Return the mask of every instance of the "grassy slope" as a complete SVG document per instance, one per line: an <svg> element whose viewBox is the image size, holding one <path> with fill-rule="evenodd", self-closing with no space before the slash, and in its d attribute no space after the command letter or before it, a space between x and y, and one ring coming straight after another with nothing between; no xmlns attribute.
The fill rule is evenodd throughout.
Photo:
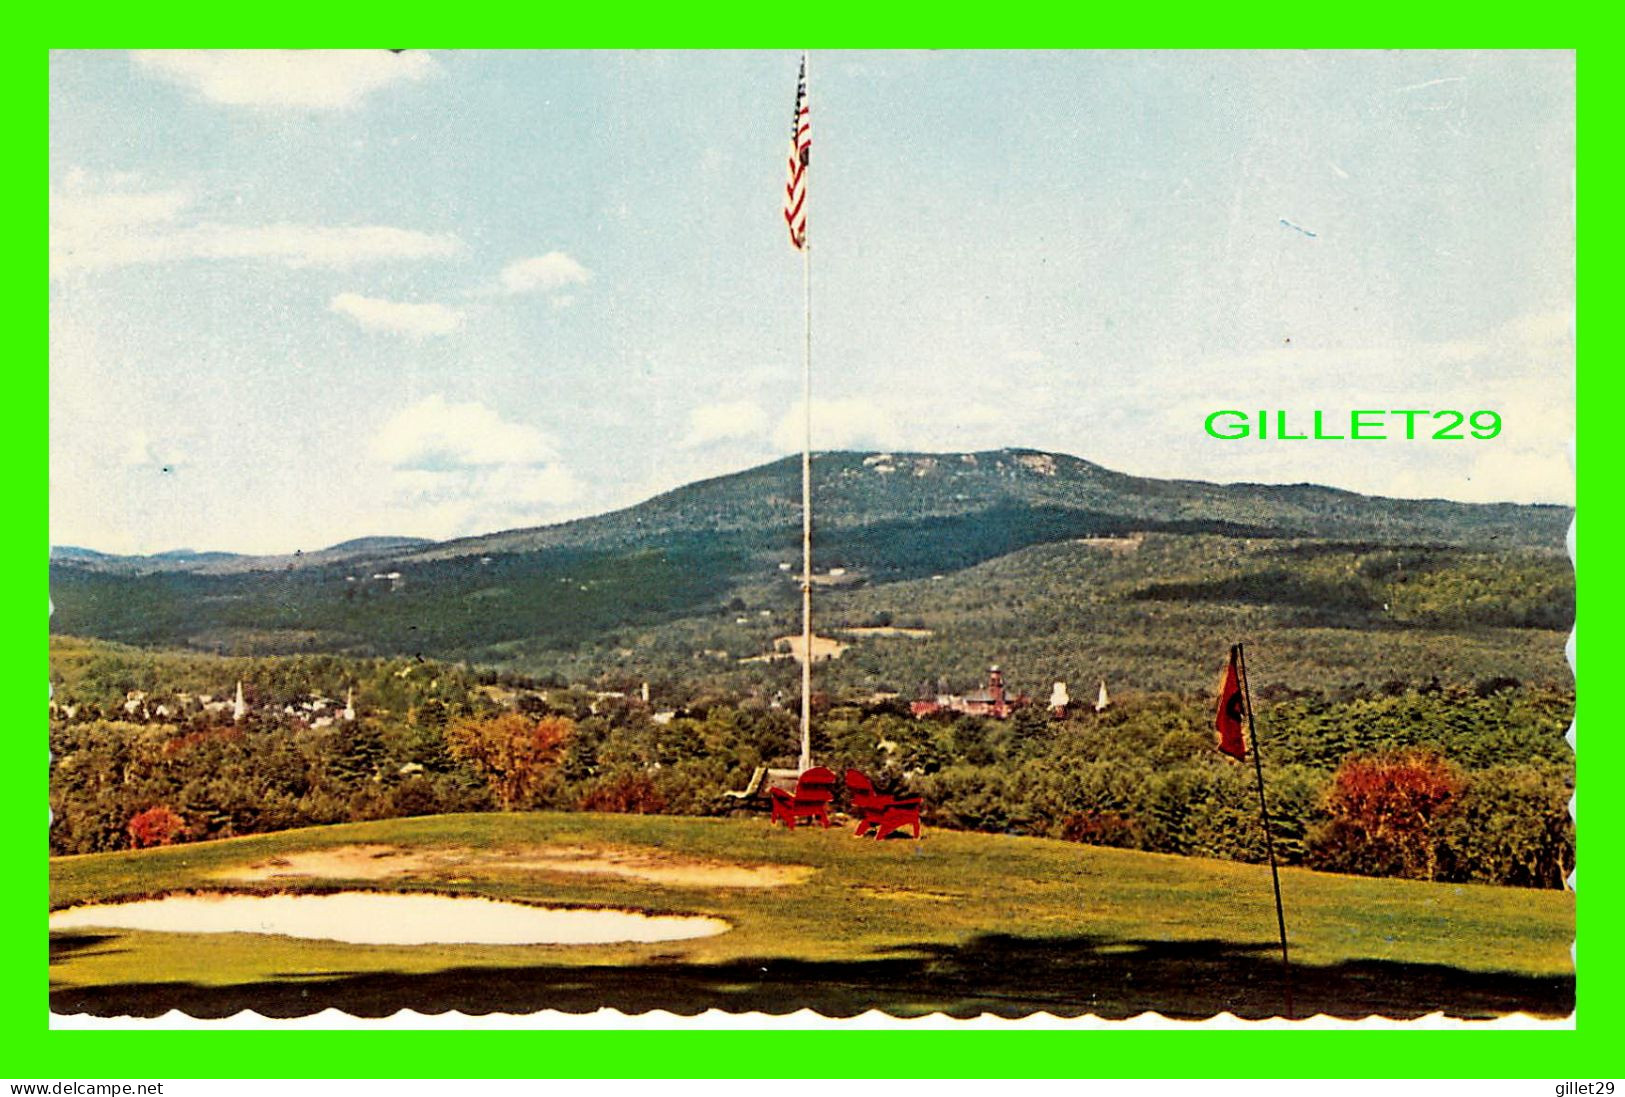
<svg viewBox="0 0 1625 1097"><path fill-rule="evenodd" d="M1268 870L1260 867L997 836L936 832L923 841L857 842L847 830L785 832L759 819L517 814L450 816L344 825L152 851L58 859L52 863L52 906L214 885L210 872L291 851L362 842L497 849L532 845L640 848L723 861L806 864L818 870L805 884L758 890L665 887L612 877L512 871L430 877L392 886L536 901L722 915L736 928L715 938L650 945L582 947L366 947L245 935L217 937L116 932L53 934L52 999L56 1011L151 1014L174 1007L202 1016L253 1008L272 1015L298 1015L333 1006L356 1013L564 1009L787 1011L807 1007L838 1016L876 1007L898 1015L1055 1012L1129 1016L1149 1009L1176 1016L1271 1015L1281 1008ZM1565 893L1354 878L1286 869L1282 880L1294 953L1299 1014L1413 1016L1438 1010L1465 1017L1524 1011L1565 1015L1572 1007L1573 898Z"/></svg>

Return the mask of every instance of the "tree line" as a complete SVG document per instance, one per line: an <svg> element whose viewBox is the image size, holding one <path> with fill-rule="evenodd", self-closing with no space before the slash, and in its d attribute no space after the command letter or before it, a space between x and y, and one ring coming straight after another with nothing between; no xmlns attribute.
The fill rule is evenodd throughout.
<svg viewBox="0 0 1625 1097"><path fill-rule="evenodd" d="M736 807L721 791L742 788L758 765L794 765L796 717L763 697L721 693L692 697L680 714L661 720L637 699L578 690L541 690L452 667L406 661L321 659L302 666L332 695L347 674L358 698L359 719L324 727L292 726L254 714L240 723L202 713L183 720L136 722L97 712L51 723L51 852L82 853L233 836L320 824L447 812L536 809L715 815ZM1259 728L1279 855L1287 862L1332 871L1559 888L1573 863L1573 828L1565 807L1573 786L1573 756L1563 739L1574 697L1569 691L1493 678L1467 686L1394 684L1352 696L1284 694L1258 700ZM1265 854L1250 770L1217 754L1212 745L1212 698L1161 693L1132 697L1110 710L1057 720L1035 707L1002 721L966 716L913 720L898 701L858 704L817 697L814 751L820 764L864 770L881 788L924 795L929 826L1045 837L1158 852L1257 861ZM72 687L111 698L123 682L110 659L78 664ZM255 689L298 693L297 670L286 662L246 669ZM208 669L204 660L180 666L181 677Z"/></svg>

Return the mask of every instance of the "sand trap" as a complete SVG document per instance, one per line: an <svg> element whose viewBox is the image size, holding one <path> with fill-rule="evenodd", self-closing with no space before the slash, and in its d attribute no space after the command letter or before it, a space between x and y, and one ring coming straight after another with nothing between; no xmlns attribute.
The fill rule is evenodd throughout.
<svg viewBox="0 0 1625 1097"><path fill-rule="evenodd" d="M811 867L792 865L752 865L678 858L652 852L561 846L492 850L451 847L409 849L381 844L336 847L288 854L217 872L215 878L259 882L290 879L377 880L414 877L467 879L482 872L553 872L618 876L671 887L768 888L804 882L814 871Z"/></svg>
<svg viewBox="0 0 1625 1097"><path fill-rule="evenodd" d="M674 887L766 888L801 883L814 873L813 867L792 865L745 865L679 859L641 853L591 850L582 848L558 847L541 849L522 857L499 857L487 863L491 869L535 870L567 873L613 875Z"/></svg>
<svg viewBox="0 0 1625 1097"><path fill-rule="evenodd" d="M248 881L264 881L286 879L345 879L372 880L400 877L452 867L459 863L455 857L457 850L408 850L386 845L359 845L303 852L268 859L214 873L217 878Z"/></svg>
<svg viewBox="0 0 1625 1097"><path fill-rule="evenodd" d="M727 922L711 917L653 916L625 911L547 908L481 898L360 892L345 892L321 895L182 895L125 903L73 907L50 914L50 930L101 928L191 933L251 933L374 945L462 944L520 945L537 944L590 944L684 940L718 934L730 928Z"/></svg>

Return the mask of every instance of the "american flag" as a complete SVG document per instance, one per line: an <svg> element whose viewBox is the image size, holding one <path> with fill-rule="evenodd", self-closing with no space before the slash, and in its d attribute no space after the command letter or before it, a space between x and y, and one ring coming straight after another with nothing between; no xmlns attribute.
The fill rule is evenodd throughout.
<svg viewBox="0 0 1625 1097"><path fill-rule="evenodd" d="M791 145L788 160L788 178L785 190L784 216L792 245L799 250L804 248L806 241L807 221L805 205L806 193L806 175L810 151L810 131L806 76L806 57L804 53L799 71L792 129Z"/></svg>

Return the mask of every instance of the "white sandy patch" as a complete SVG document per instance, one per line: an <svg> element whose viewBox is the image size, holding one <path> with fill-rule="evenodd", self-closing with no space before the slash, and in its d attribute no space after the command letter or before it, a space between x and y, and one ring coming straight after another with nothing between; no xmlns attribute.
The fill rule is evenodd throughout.
<svg viewBox="0 0 1625 1097"><path fill-rule="evenodd" d="M1144 533L1136 533L1125 537L1087 537L1074 539L1074 543L1093 548L1103 549L1114 554L1122 554L1136 552L1144 542Z"/></svg>
<svg viewBox="0 0 1625 1097"><path fill-rule="evenodd" d="M543 855L522 859L493 861L489 867L503 869L530 869L571 873L616 875L666 886L685 887L765 888L803 882L814 873L810 866L782 865L747 865L666 859L648 855L613 852L556 850L541 851Z"/></svg>
<svg viewBox="0 0 1625 1097"><path fill-rule="evenodd" d="M435 849L409 850L386 845L358 845L294 853L212 873L216 878L256 882L283 879L344 879L373 880L407 876L457 864L456 851Z"/></svg>
<svg viewBox="0 0 1625 1097"><path fill-rule="evenodd" d="M706 917L653 916L617 910L553 909L475 897L347 892L323 895L184 895L126 903L75 907L52 913L50 930L101 928L197 933L254 933L372 945L460 944L524 945L529 944L587 944L683 940L719 934L730 927L724 920Z"/></svg>
<svg viewBox="0 0 1625 1097"><path fill-rule="evenodd" d="M774 651L765 654L740 658L741 663L771 663L787 660L804 661L806 647L805 637L798 635L777 637L774 641ZM840 657L851 646L829 637L814 635L812 639L813 662L819 662Z"/></svg>
<svg viewBox="0 0 1625 1097"><path fill-rule="evenodd" d="M380 844L369 844L296 852L213 873L216 879L259 882L283 880L371 880L454 876L458 880L474 879L482 872L553 872L617 876L670 887L766 888L802 883L813 874L814 868L796 865L752 865L681 858L651 852L569 846L545 846L490 850L450 847L410 849Z"/></svg>

